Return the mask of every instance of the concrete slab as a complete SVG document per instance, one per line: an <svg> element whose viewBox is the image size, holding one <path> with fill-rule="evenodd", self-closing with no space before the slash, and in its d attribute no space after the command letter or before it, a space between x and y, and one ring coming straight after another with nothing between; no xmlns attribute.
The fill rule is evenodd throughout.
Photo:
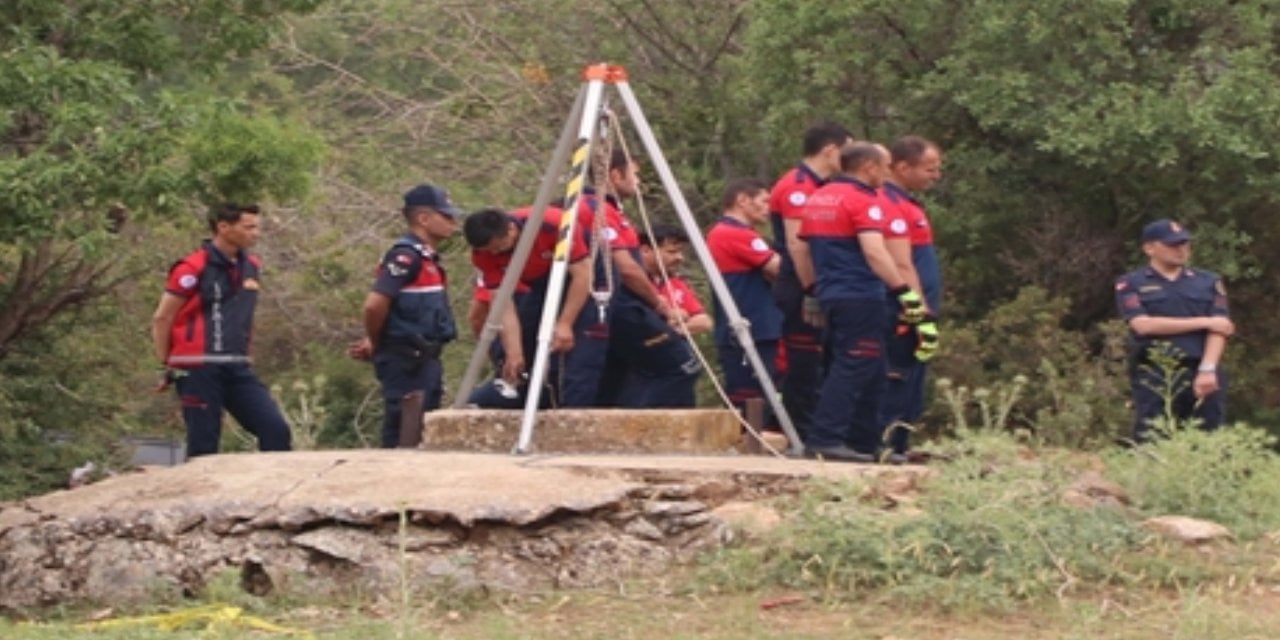
<svg viewBox="0 0 1280 640"><path fill-rule="evenodd" d="M650 410L606 409L557 409L538 412L534 427L534 451L541 453L672 453L695 454L724 453L734 450L741 438L741 427L734 412L726 409L672 409ZM427 413L424 419L423 448L430 450L450 450L506 453L512 450L518 439L523 411L516 410L472 409L443 409Z"/></svg>

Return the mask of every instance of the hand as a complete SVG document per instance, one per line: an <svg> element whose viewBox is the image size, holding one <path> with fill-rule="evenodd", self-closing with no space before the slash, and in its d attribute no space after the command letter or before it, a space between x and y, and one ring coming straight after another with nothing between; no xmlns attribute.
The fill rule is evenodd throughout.
<svg viewBox="0 0 1280 640"><path fill-rule="evenodd" d="M933 358L937 351L939 344L939 336L936 322L930 319L916 326L916 333L918 337L918 343L914 353L916 359L923 363L927 362Z"/></svg>
<svg viewBox="0 0 1280 640"><path fill-rule="evenodd" d="M551 352L566 352L572 349L574 345L574 332L571 324L557 322L552 335L551 348Z"/></svg>
<svg viewBox="0 0 1280 640"><path fill-rule="evenodd" d="M347 355L352 358L357 360L366 361L371 360L373 351L372 343L368 336L350 344L347 350Z"/></svg>
<svg viewBox="0 0 1280 640"><path fill-rule="evenodd" d="M522 354L514 354L506 353L502 369L502 378L509 383L513 385L518 385L523 378L525 371L525 363Z"/></svg>
<svg viewBox="0 0 1280 640"><path fill-rule="evenodd" d="M905 286L896 292L897 299L901 308L900 318L909 324L917 324L925 320L927 309L925 304L919 293L912 289L908 288Z"/></svg>
<svg viewBox="0 0 1280 640"><path fill-rule="evenodd" d="M168 367L162 367L160 375L160 380L154 390L158 393L163 392L179 380L187 376L190 372L185 369L180 369Z"/></svg>
<svg viewBox="0 0 1280 640"><path fill-rule="evenodd" d="M817 297L810 295L805 295L802 301L802 317L804 322L812 326L820 328L825 326L826 322L826 316Z"/></svg>
<svg viewBox="0 0 1280 640"><path fill-rule="evenodd" d="M1226 337L1229 337L1234 334L1235 328L1233 323L1229 318L1216 316L1208 318L1205 329L1212 333L1220 334Z"/></svg>
<svg viewBox="0 0 1280 640"><path fill-rule="evenodd" d="M1197 399L1203 399L1215 392L1219 390L1218 377L1216 372L1203 372L1197 372L1193 385L1193 393Z"/></svg>

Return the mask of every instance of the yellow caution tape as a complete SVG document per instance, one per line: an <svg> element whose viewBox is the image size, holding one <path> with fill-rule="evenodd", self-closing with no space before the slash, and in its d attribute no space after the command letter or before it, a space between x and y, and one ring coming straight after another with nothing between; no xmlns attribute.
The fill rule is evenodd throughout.
<svg viewBox="0 0 1280 640"><path fill-rule="evenodd" d="M244 627L276 634L300 636L306 638L315 638L310 631L287 628L255 616L245 615L242 608L218 604L196 607L171 613L104 620L76 625L76 629L93 629L141 626L152 626L165 631L173 631L192 624L203 623L206 631L222 627Z"/></svg>

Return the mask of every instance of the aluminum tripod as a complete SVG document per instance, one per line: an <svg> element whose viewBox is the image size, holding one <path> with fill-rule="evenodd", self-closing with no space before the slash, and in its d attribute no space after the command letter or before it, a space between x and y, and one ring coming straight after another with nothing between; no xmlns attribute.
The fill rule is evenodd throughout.
<svg viewBox="0 0 1280 640"><path fill-rule="evenodd" d="M454 407L463 407L474 386L501 321L505 306L509 304L543 218L557 177L562 170L571 145L573 151L558 239L550 272L547 292L538 329L536 354L530 376L519 438L512 453L525 455L531 451L535 418L549 364L551 335L564 290L569 251L576 225L578 206L583 193L592 146L598 138L604 91L608 84L616 89L692 245L735 336L742 347L789 442L788 454L803 454L803 446L752 339L749 322L741 314L712 258L704 238L629 84L625 69L616 65L597 64L589 66L583 72L584 82L544 175L531 213L525 225L499 288L495 294L482 332L454 402ZM575 123L577 134L576 143L572 137ZM604 252L604 259L611 259L610 252Z"/></svg>

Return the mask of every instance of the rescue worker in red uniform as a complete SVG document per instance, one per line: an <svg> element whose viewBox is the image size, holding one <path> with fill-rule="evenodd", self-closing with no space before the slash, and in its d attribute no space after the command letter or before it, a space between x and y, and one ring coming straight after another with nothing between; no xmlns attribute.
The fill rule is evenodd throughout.
<svg viewBox="0 0 1280 640"><path fill-rule="evenodd" d="M919 293L911 289L897 269L883 239L884 214L878 190L889 174L889 155L881 146L858 142L843 149L841 156L842 172L810 196L799 235L807 244L793 255L801 273L812 272L817 280L801 282L804 287L814 286L827 329L826 340L830 361L809 432L804 436L807 454L834 460L869 462L876 461L881 441L879 406L885 376L884 343L888 326L886 292L907 322L920 322L925 310ZM805 312L816 319L811 303Z"/></svg>
<svg viewBox="0 0 1280 640"><path fill-rule="evenodd" d="M640 262L639 236L622 209L620 199L637 196L640 187L638 165L619 149L611 155L608 171L609 193L602 198L591 189L585 189L579 211L585 233L593 233L596 216L604 215L601 226L604 238L592 240L608 246L599 246L596 279L597 286L604 282L603 261L610 260L613 268L613 291L605 309L607 328L601 326L596 315L592 326L585 328L586 335L593 339L581 341L571 353L566 368L565 385L577 391L566 394L566 406L581 406L583 392L595 388L595 406L621 406L641 408L672 407L693 407L696 401L695 386L701 367L686 341L669 323L674 312L671 306L658 292ZM603 362L596 355L602 333L606 338L607 350Z"/></svg>
<svg viewBox="0 0 1280 640"><path fill-rule="evenodd" d="M893 450L892 461L906 461L911 430L903 426L917 424L924 412L927 363L935 355L939 342L937 324L941 313L942 281L939 259L934 247L932 228L924 207L915 195L932 187L941 178L942 152L936 144L917 136L904 136L890 145L891 172L882 189L888 223L885 232L886 245L908 284L923 295L928 311L927 319L913 327L892 318L887 343L887 379L881 406L881 423L887 429L891 429L889 438Z"/></svg>
<svg viewBox="0 0 1280 640"><path fill-rule="evenodd" d="M814 293L804 291L799 282L814 282L812 272L797 273L797 269L809 265L797 265L791 256L804 241L798 235L805 205L811 195L829 178L840 171L840 150L853 139L846 127L833 123L821 123L809 128L803 136L803 160L779 179L772 188L769 203L774 245L781 259L779 273L773 284L774 301L783 314L783 336L779 351L779 362L785 362L781 391L784 405L798 432L803 435L808 429L822 379L822 329L806 322L802 310L804 298Z"/></svg>
<svg viewBox="0 0 1280 640"><path fill-rule="evenodd" d="M165 368L165 385L175 385L187 431L187 456L192 457L218 453L224 408L257 439L260 451L288 451L291 447L291 431L280 410L250 366L249 352L256 301L261 286L259 257L248 252L260 235L259 209L258 205L229 203L211 210L209 221L212 238L171 267L165 289L153 316L152 336L155 353Z"/></svg>
<svg viewBox="0 0 1280 640"><path fill-rule="evenodd" d="M664 299L680 317L672 326L679 329L682 325L689 335L697 335L711 331L714 322L695 292L680 270L685 258L684 251L690 239L681 228L668 224L654 224L652 228L652 235L640 234L642 261L646 271Z"/></svg>
<svg viewBox="0 0 1280 640"><path fill-rule="evenodd" d="M755 230L769 219L769 191L765 183L750 178L729 182L722 199L722 216L707 233L707 245L712 258L743 318L748 322L753 345L762 360L771 381L776 378L777 351L783 328L783 312L773 303L772 284L779 272L781 257ZM716 302L715 341L729 399L741 409L748 399L763 397L763 388L727 318L723 304Z"/></svg>
<svg viewBox="0 0 1280 640"><path fill-rule="evenodd" d="M457 332L447 295L447 277L437 250L438 244L456 232L463 212L454 204L445 190L430 184L422 184L405 193L402 213L408 225L408 232L394 243L379 263L375 282L364 303L362 316L367 337L351 349L351 355L359 359L372 359L383 392L384 414L380 446L391 449L399 444L402 419L402 402L412 393L421 392L423 413L440 407L443 390L440 356L444 345L456 338Z"/></svg>
<svg viewBox="0 0 1280 640"><path fill-rule="evenodd" d="M548 206L522 270L517 290L502 317L500 377L510 389L521 390L527 367L533 363L555 250L559 240L562 209ZM464 224L464 236L472 249L472 263L478 269L483 287L491 292L498 288L510 264L515 247L531 213L531 208L526 207L507 213L498 209L486 209L471 213ZM566 288L549 345L552 352L563 353L573 348L575 341L573 327L589 296L590 266L587 247L580 233L574 235L569 248ZM478 406L509 407L523 406L521 399L500 392L495 397L492 385L481 385L469 400ZM547 378L553 385L553 396L558 375L554 373ZM558 372L556 359L551 359L552 369Z"/></svg>

